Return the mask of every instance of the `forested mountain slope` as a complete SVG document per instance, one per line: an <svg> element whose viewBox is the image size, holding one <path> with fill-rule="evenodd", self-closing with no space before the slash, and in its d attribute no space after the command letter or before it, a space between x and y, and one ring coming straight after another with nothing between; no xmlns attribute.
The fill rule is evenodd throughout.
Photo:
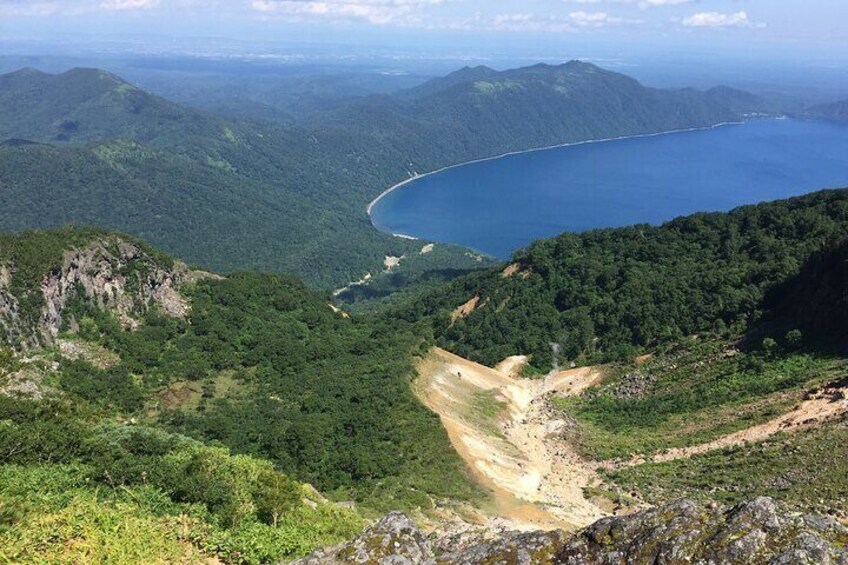
<svg viewBox="0 0 848 565"><path fill-rule="evenodd" d="M341 286L379 268L385 256L417 252L422 245L377 233L363 212L367 203L388 186L419 172L503 152L572 141L704 126L736 119L758 107L757 99L730 89L664 91L642 87L636 81L585 63L573 62L558 66L539 66L511 71L463 71L395 96L371 96L344 107L320 112L296 127L231 121L180 106L148 94L105 72L79 69L52 76L28 69L0 77L0 136L57 145L54 149L17 141L0 145L0 188L7 197L0 221L1 228L50 227L70 222L91 223L137 234L193 263L218 270L245 268L292 272L321 287ZM438 268L467 269L477 265L457 249L451 262ZM111 203L108 207L90 209L91 193ZM69 175L46 174L58 166L73 172Z"/></svg>
<svg viewBox="0 0 848 565"><path fill-rule="evenodd" d="M848 122L848 100L843 100L834 103L816 106L805 110L801 113L802 117L810 119L819 119L837 122Z"/></svg>
<svg viewBox="0 0 848 565"><path fill-rule="evenodd" d="M274 562L354 534L362 522L358 513L336 507L299 482L308 482L336 500L355 501L360 511L430 508L443 499L464 500L477 496L435 415L428 412L412 394L413 359L426 343L426 328L400 321L351 319L331 309L328 297L289 277L246 273L223 277L194 271L132 238L96 229L68 229L0 236L0 452L0 560L31 562L40 558L78 560L87 552L103 556L124 552L138 562L156 561L156 555L216 555L230 563Z"/></svg>
<svg viewBox="0 0 848 565"><path fill-rule="evenodd" d="M802 267L797 275L772 290L766 298L765 304L772 311L777 321L789 324L806 332L843 345L848 345L848 238L840 244L826 248L814 254Z"/></svg>
<svg viewBox="0 0 848 565"><path fill-rule="evenodd" d="M408 305L398 313L412 320L432 314L440 344L457 353L491 365L510 355L529 354L535 367L546 371L557 362L573 360L625 359L663 343L701 332L740 334L762 315L765 292L797 275L803 264L824 247L838 243L848 232L848 190L824 191L797 198L738 208L728 213L695 214L655 227L644 225L571 234L537 242L515 256L513 267L465 277Z"/></svg>
<svg viewBox="0 0 848 565"><path fill-rule="evenodd" d="M32 69L26 69L0 76L0 138L24 138L50 142L86 141L123 138L141 142L170 141L184 140L196 135L210 135L221 123L211 116L173 103L139 89L108 72L95 69L76 68L59 75L52 75Z"/></svg>
<svg viewBox="0 0 848 565"><path fill-rule="evenodd" d="M708 126L723 122L741 119L745 113L762 110L765 103L752 95L727 88L718 88L705 92L693 90L663 90L644 87L632 78L576 60L559 66L541 65L499 72L483 67L467 68L392 96L373 96L343 109L314 118L317 123L344 137L353 132L366 133L376 139L387 137L393 142L386 145L382 166L401 167L404 172L425 172L447 165L518 150L576 141Z"/></svg>
<svg viewBox="0 0 848 565"><path fill-rule="evenodd" d="M0 236L0 327L7 347L0 348L0 559L21 562L122 558L130 562L277 563L354 536L363 526L362 514L401 509L454 518L479 498L436 415L425 410L412 393L413 361L433 343L430 327L393 317L352 319L332 309L328 296L285 276L239 273L224 278L191 270L134 238L88 228ZM673 334L653 357L599 368L602 377L578 396L544 395L539 414L561 424L545 432L543 441L577 450L588 464L607 464L603 482L585 490L617 502L615 508L685 496L737 504L746 497L769 493L791 509L845 516L845 422L813 418L777 441L663 460L667 450L696 447L777 417L790 416L808 401L844 405L844 359L803 348L799 333L739 351L739 344L724 338L717 322L702 339ZM627 297L590 270L605 265L636 280L640 261L660 257L658 273L674 281L696 263L688 249L707 267L724 269L728 288L715 295L741 317L724 335L738 335L749 305L762 305L762 294L774 287L776 304L812 294L813 310L836 302L832 319L843 315L838 299L844 277L844 244L832 248L828 242L844 239L848 191L829 191L802 198L674 221L654 229L608 231L604 248L587 248L580 257L604 252L576 275L606 304ZM490 536L481 545L466 536L436 550L463 562L456 551L500 559L527 549L526 541L568 543L569 551L618 552L623 545L642 556L681 511L687 523L700 524L687 501L627 518L607 518L572 538L560 533ZM717 511L707 521L722 531L758 531L764 523L773 542L769 556L799 549L837 554L844 534L832 520L776 517L772 501ZM685 301L703 290L703 270L685 278L694 295L681 295L677 285L653 278L637 293L664 306L676 306L670 295ZM494 287L557 273L553 258L487 275ZM477 411L467 417L492 423L495 435L507 418L496 395L480 397ZM633 524L615 543L586 544L612 524ZM662 248L681 251L680 271L665 262ZM517 306L545 302L540 296L513 294ZM357 502L355 509L340 507L300 481L310 482L332 500ZM710 312L710 296L692 303L695 312ZM763 552L749 552L743 562L760 562ZM527 326L544 328L531 310ZM635 248L609 235L628 234Z"/></svg>

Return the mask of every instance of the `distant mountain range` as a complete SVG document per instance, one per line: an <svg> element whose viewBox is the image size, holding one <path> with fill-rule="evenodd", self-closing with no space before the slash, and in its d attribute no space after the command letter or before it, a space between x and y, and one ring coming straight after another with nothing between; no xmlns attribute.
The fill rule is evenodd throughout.
<svg viewBox="0 0 848 565"><path fill-rule="evenodd" d="M713 125L764 109L764 103L755 96L728 88L668 90L646 88L633 79L589 64L574 61L558 66L542 65L500 72L483 67L468 68L394 95L373 95L316 113L299 126L230 120L173 103L143 91L104 71L78 68L55 76L28 69L0 76L0 142L0 181L8 204L0 213L0 229L16 230L74 223L92 224L124 230L199 265L223 271L248 268L293 272L322 287L338 286L380 269L385 256L417 252L422 245L377 233L364 214L364 206L383 189L415 173L504 152L575 141ZM457 248L439 268L466 269L478 265Z"/></svg>
<svg viewBox="0 0 848 565"><path fill-rule="evenodd" d="M848 123L848 100L843 100L829 104L815 106L804 111L801 115L804 118L825 120L837 122Z"/></svg>

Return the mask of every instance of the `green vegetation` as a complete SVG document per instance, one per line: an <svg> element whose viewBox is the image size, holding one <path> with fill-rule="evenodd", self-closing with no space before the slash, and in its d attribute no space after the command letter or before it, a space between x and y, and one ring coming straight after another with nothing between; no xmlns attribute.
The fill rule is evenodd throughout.
<svg viewBox="0 0 848 565"><path fill-rule="evenodd" d="M794 407L807 389L837 377L846 370L846 362L839 358L790 350L774 351L760 350L741 352L731 344L714 340L694 340L688 344L678 345L639 365L620 365L598 386L591 388L584 396L556 399L555 403L579 421L582 431L573 439L584 455L597 459L630 458L633 454L646 456L671 448L698 444L770 420Z"/></svg>
<svg viewBox="0 0 848 565"><path fill-rule="evenodd" d="M509 151L567 142L714 124L739 118L742 113L762 108L758 99L729 89L668 91L645 88L630 78L574 61L560 66L537 66L500 73L487 69L467 69L393 96L367 97L316 112L296 125L235 122L175 104L137 89L106 72L80 68L53 77L30 69L0 76L0 138L15 138L0 145L0 176L7 204L0 212L0 229L17 230L54 227L70 223L102 226L139 236L185 260L219 272L246 269L293 273L322 288L336 288L380 270L385 255L417 254L422 244L381 234L370 225L363 209L381 190L419 172ZM424 256L422 261L445 273L479 267L462 249L445 246L449 259ZM511 84L483 93L474 84L482 80L493 85ZM384 293L391 285L375 290Z"/></svg>
<svg viewBox="0 0 848 565"><path fill-rule="evenodd" d="M723 503L735 504L756 496L770 496L800 511L814 511L844 517L848 515L848 467L844 464L848 454L848 428L844 421L790 434L778 434L763 442L662 463L648 463L610 473L610 479L626 490L636 490L651 503L677 499L684 496L716 500Z"/></svg>
<svg viewBox="0 0 848 565"><path fill-rule="evenodd" d="M848 239L841 244L823 249L810 257L797 275L772 290L765 299L765 305L771 312L769 321L788 329L786 340L797 344L804 341L805 337L833 344L838 348L848 347Z"/></svg>
<svg viewBox="0 0 848 565"><path fill-rule="evenodd" d="M361 529L361 519L355 512L330 505L319 498L306 504L303 500L316 497L309 490L273 469L270 463L245 456L231 456L224 448L208 447L189 439L142 426L99 422L98 414L64 400L34 401L0 396L0 451L5 455L0 470L0 561L17 563L138 562L201 562L201 557L214 555L230 563L261 563L303 555L316 547L346 539Z"/></svg>
<svg viewBox="0 0 848 565"><path fill-rule="evenodd" d="M762 316L766 294L798 274L803 264L815 253L842 240L848 232L848 190L819 192L798 198L739 208L728 213L697 214L674 220L658 227L644 226L597 230L538 241L514 258L522 272L505 278L498 269L461 278L446 287L429 293L396 310L409 321L431 315L439 344L459 354L490 365L517 353L532 355L531 362L537 369L548 370L554 362L554 343L558 344L559 360L574 359L583 362L630 359L639 353L704 331L733 337L742 334ZM466 317L453 323L449 312L477 294L481 305Z"/></svg>
<svg viewBox="0 0 848 565"><path fill-rule="evenodd" d="M431 496L465 498L472 494L458 457L453 453L437 418L419 405L408 385L413 373L411 355L424 345L423 328L408 324L344 319L330 309L326 298L294 280L279 276L242 273L225 279L200 282L191 293L192 311L187 322L150 313L137 331L124 330L113 316L80 303L71 311L79 322L81 338L97 342L120 355L121 363L108 369L97 369L82 361L64 363L59 383L66 392L100 405L121 407L126 412L139 413L150 398L177 382L196 381L204 392L194 410L148 402L148 409L168 428L203 439L219 442L238 452L267 459L286 472L323 490L374 507L432 507ZM234 382L221 394L214 391L225 371Z"/></svg>
<svg viewBox="0 0 848 565"><path fill-rule="evenodd" d="M490 258L466 252L465 257L470 263L458 263L456 257L456 249L449 245L431 244L421 249L433 249L427 252L418 251L404 256L399 265L390 270L377 273L362 284L353 285L333 297L335 303L343 307L352 314L365 314L385 311L429 290L443 288L446 283L467 274L472 267L477 270L489 269L495 262Z"/></svg>
<svg viewBox="0 0 848 565"><path fill-rule="evenodd" d="M469 405L469 412L467 416L470 421L474 423L476 428L484 431L497 437L504 438L499 422L504 416L507 407L507 403L497 397L497 392L493 391L479 391L474 393Z"/></svg>
<svg viewBox="0 0 848 565"><path fill-rule="evenodd" d="M72 345L74 360L49 347L26 352L0 349L0 561L35 563L43 560L73 563L85 558L121 563L168 561L199 562L212 555L227 563L267 563L295 557L355 535L366 516L392 509L427 511L443 499L466 500L479 496L435 415L424 409L411 392L414 355L430 346L427 325L376 319L349 319L330 309L329 297L283 275L239 273L224 279L208 278L180 287L192 306L188 318L168 317L155 305L132 313L139 325L123 326L118 315L81 291L65 295L62 343ZM121 235L71 229L3 237L1 263L11 274L0 291L36 298L34 283L60 267L67 248L121 245ZM126 274L171 267L171 260L152 252L121 265ZM356 512L327 502L307 481L335 500L356 502ZM21 395L6 386L29 380L34 396ZM127 282L125 293L142 291Z"/></svg>
<svg viewBox="0 0 848 565"><path fill-rule="evenodd" d="M516 257L518 272L505 277L501 267L459 276L460 272L490 264L447 245L422 254L423 243L377 234L361 211L378 191L414 172L530 146L712 124L758 108L759 100L726 88L703 92L648 90L627 77L575 62L502 72L470 68L394 96L369 98L316 114L296 126L233 122L168 103L100 71L77 70L54 77L27 70L0 78L0 136L27 138L0 144L0 179L9 205L0 210L0 226L17 230L74 223L122 228L205 266L296 272L325 289L380 271L385 255L406 256L403 265L339 296L361 312L392 306L390 315L348 318L331 309L330 296L287 276L245 271L180 287L191 308L185 318L170 317L155 307L133 311L138 328L78 292L65 296L63 336L87 353L72 360L51 349L26 350L0 319L4 340L20 351L0 350L0 562L191 562L262 563L290 559L356 534L366 517L388 510L426 511L445 501L480 497L436 416L421 405L410 390L415 358L435 343L489 365L517 352L533 356L525 374L536 375L568 360L618 362L605 381L582 397L557 401L578 423L574 439L583 454L600 459L621 458L704 442L791 410L805 389L845 374L845 360L818 345L821 331L845 338L848 191L833 191L716 214L698 214L662 225L600 230L537 242ZM721 501L767 492L803 508L805 498L845 500L845 426L838 424L730 452L612 472L610 482L654 500L695 492L706 496L716 479ZM42 306L41 282L60 265L65 251L105 237L98 228L0 235L0 298L4 316L17 315L6 296L17 299L26 325L38 324ZM493 434L504 407L495 395L479 393L471 401L468 416ZM149 267L170 269L172 260L144 246L149 260L121 266L128 294ZM453 321L450 312L473 296L481 297L473 313ZM31 377L32 398L6 384ZM624 502L617 492L594 488L588 494ZM636 366L631 359L646 350L656 355ZM329 502L315 488L334 501L354 501L357 511Z"/></svg>

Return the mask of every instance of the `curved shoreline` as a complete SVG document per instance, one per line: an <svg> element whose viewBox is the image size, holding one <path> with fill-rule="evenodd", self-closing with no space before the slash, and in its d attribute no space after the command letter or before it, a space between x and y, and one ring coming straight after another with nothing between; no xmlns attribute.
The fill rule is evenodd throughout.
<svg viewBox="0 0 848 565"><path fill-rule="evenodd" d="M747 122L743 120L734 122L722 122L714 125L670 130L659 132L587 140L550 145L521 150L512 151L489 157L479 158L450 165L421 174L416 174L388 188L382 192L367 205L366 212L373 227L383 232L374 222L372 215L373 207L382 199L389 194L414 181L449 170L467 165L495 160L511 156L568 147L623 140L654 137L687 132L711 130L720 127L735 125L742 125ZM389 234L393 236L400 236L400 234Z"/></svg>

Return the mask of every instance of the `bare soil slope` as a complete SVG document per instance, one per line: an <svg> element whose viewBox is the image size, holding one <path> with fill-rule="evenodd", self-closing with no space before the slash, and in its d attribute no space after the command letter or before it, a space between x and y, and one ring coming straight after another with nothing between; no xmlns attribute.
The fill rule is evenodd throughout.
<svg viewBox="0 0 848 565"><path fill-rule="evenodd" d="M605 512L584 497L583 488L599 482L594 470L580 459L558 436L567 424L563 421L554 419L547 400L550 394L578 394L600 377L600 373L592 368L581 368L553 374L544 379L532 380L513 377L516 367L516 359L502 364L503 372L477 364L436 347L420 364L416 392L424 403L439 415L454 447L465 460L480 483L493 492L494 507L489 514L508 520L516 528L563 528L571 530L583 527L604 516Z"/></svg>

